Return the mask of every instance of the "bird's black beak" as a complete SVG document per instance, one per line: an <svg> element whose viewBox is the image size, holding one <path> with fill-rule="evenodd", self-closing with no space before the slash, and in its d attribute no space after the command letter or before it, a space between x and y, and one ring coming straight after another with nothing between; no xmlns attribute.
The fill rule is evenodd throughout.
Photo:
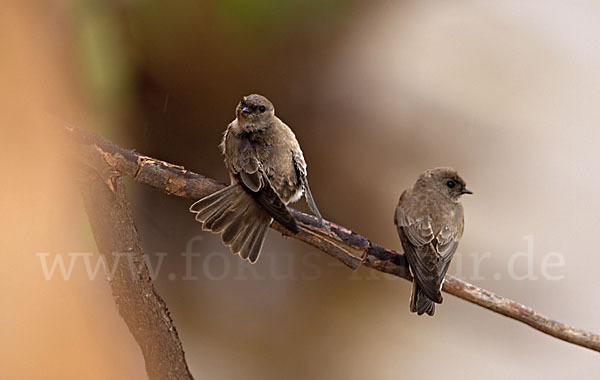
<svg viewBox="0 0 600 380"><path fill-rule="evenodd" d="M242 112L247 114L251 113L251 109L247 106L245 106L242 108Z"/></svg>
<svg viewBox="0 0 600 380"><path fill-rule="evenodd" d="M472 195L473 193L472 191L466 188L464 188L461 192L461 194L468 194Z"/></svg>

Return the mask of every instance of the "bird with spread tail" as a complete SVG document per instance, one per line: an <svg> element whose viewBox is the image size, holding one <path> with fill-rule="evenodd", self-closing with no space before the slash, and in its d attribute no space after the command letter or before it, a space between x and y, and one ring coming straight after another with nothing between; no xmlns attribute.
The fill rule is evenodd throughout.
<svg viewBox="0 0 600 380"><path fill-rule="evenodd" d="M236 109L236 119L230 123L225 133L221 146L230 175L231 184L225 188L197 201L190 207L190 211L196 214L196 220L203 223L203 229L221 234L223 243L231 248L232 252L253 263L258 259L265 239L265 234L273 219L293 233L299 233L298 225L287 205L300 199L304 194L310 209L322 225L322 218L311 193L307 178L307 166L300 146L292 130L276 116L273 104L266 98L257 94L251 94L241 99Z"/></svg>
<svg viewBox="0 0 600 380"><path fill-rule="evenodd" d="M456 251L464 229L464 218L463 207L459 200L463 194L473 194L466 186L465 181L458 175L457 171L451 168L437 168L428 170L421 174L412 188L403 192L397 206L394 220L413 279L413 284L410 302L410 310L420 315L426 313L432 316L435 311L435 303L442 303L441 287L452 258Z"/></svg>

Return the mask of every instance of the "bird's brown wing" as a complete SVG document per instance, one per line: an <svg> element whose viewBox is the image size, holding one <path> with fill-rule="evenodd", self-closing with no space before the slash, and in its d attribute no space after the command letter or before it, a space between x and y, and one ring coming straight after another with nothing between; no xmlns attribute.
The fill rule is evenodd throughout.
<svg viewBox="0 0 600 380"><path fill-rule="evenodd" d="M431 225L432 220L429 216L413 219L406 215L400 207L396 215L396 222L399 236L401 240L405 253L406 258L408 262L413 275L419 286L428 298L435 302L442 302L442 297L440 291L440 285L443 277L440 277L442 264L433 244L435 237Z"/></svg>
<svg viewBox="0 0 600 380"><path fill-rule="evenodd" d="M259 162L252 155L247 155L240 160L229 165L233 175L238 181L244 189L248 191L264 210L274 218L277 222L285 227L293 233L299 233L299 228L294 218L286 206L277 194L271 185Z"/></svg>
<svg viewBox="0 0 600 380"><path fill-rule="evenodd" d="M443 278L447 270L451 260L455 253L457 249L461 233L448 227L449 226L444 225L434 240L433 244L436 251L440 258L443 265L440 269L440 273L442 278Z"/></svg>
<svg viewBox="0 0 600 380"><path fill-rule="evenodd" d="M306 164L303 157L300 155L295 155L294 153L293 158L294 166L298 177L303 187L305 198L309 208L314 215L318 218L320 224L322 225L323 221L322 217L317 207L311 192L308 181L307 176Z"/></svg>
<svg viewBox="0 0 600 380"><path fill-rule="evenodd" d="M459 240L463 231L453 229L446 225L442 226L439 233L435 236L432 226L432 219L428 216L417 218L412 218L404 212L403 208L399 206L395 220L407 259L412 271L422 290L430 299L440 303L442 298L440 288L453 256L457 249Z"/></svg>

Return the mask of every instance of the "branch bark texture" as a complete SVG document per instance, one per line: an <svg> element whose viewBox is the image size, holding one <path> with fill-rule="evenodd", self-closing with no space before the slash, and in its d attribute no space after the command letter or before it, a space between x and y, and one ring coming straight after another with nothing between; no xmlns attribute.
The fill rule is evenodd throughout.
<svg viewBox="0 0 600 380"><path fill-rule="evenodd" d="M124 149L105 139L85 130L70 127L65 130L81 145L92 147L101 155L114 173L131 177L136 181L153 187L170 195L196 200L223 188L225 184L187 170L183 167L141 155L131 150ZM378 271L412 281L406 260L402 253L379 246L368 239L344 227L328 221L324 221L324 227L319 227L316 218L292 209L293 214L300 223L301 232L292 236L285 228L275 223L271 227L283 234L302 241L335 258L353 269L363 265ZM454 277L447 275L443 287L444 291L457 297L497 313L524 323L542 332L559 339L600 352L600 335L585 331L551 319L526 306ZM132 217L127 210L128 218Z"/></svg>
<svg viewBox="0 0 600 380"><path fill-rule="evenodd" d="M117 268L109 281L118 310L141 349L144 357L147 375L150 380L192 380L178 335L166 306L154 287L147 268L141 243L132 215L131 208L126 196L120 173L114 165L109 155L98 146L86 144L78 147L81 171L78 181L84 205L99 251L103 256L108 268Z"/></svg>

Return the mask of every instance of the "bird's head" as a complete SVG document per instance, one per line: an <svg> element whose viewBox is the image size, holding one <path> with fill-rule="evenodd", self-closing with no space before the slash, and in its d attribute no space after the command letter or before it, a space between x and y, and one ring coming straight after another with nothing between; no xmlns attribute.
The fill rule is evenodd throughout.
<svg viewBox="0 0 600 380"><path fill-rule="evenodd" d="M455 169L448 167L442 167L427 170L418 179L417 183L436 190L453 201L458 202L461 196L465 194L474 194L471 190L467 189L465 181L461 178Z"/></svg>
<svg viewBox="0 0 600 380"><path fill-rule="evenodd" d="M268 99L263 96L256 94L253 94L246 96L241 100L236 109L236 114L238 122L241 128L247 132L255 132L265 129L273 121L274 115L274 106Z"/></svg>

